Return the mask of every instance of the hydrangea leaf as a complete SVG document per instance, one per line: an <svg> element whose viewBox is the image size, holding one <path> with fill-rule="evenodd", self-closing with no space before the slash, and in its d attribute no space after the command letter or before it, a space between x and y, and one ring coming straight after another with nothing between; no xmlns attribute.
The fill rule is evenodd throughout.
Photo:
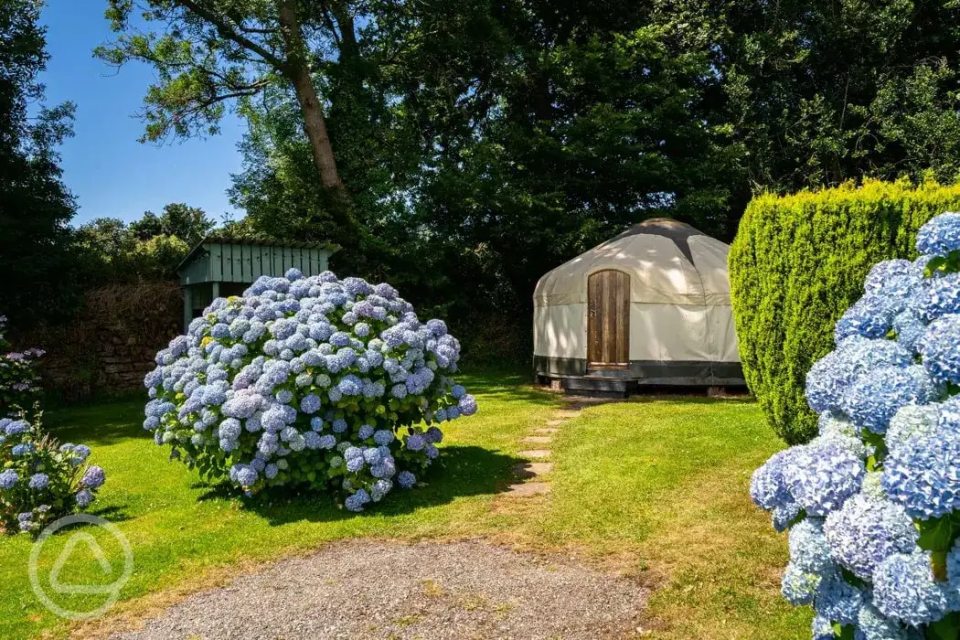
<svg viewBox="0 0 960 640"><path fill-rule="evenodd" d="M940 620L930 624L927 629L926 638L929 640L956 640L960 639L960 613L951 613Z"/></svg>

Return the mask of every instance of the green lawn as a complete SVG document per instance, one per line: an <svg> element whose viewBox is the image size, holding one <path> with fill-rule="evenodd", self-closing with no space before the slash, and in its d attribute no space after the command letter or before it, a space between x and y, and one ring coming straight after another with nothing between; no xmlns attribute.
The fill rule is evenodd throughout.
<svg viewBox="0 0 960 640"><path fill-rule="evenodd" d="M550 419L561 405L557 397L522 385L518 375L493 374L465 379L480 401L481 413L450 425L444 445L444 465L425 479L431 484L413 492L393 493L386 503L361 516L340 511L323 497L239 501L218 488L207 486L181 464L168 462L165 453L140 430L140 402L117 402L50 412L46 418L59 439L86 443L95 448L92 461L105 467L109 479L93 512L114 521L134 546L135 569L113 614L133 617L174 600L177 593L223 581L239 568L345 537L413 538L485 537L526 547L572 551L601 566L638 575L655 587L646 624L652 638L802 638L808 634L809 612L790 608L778 598L779 571L785 561L785 541L772 533L767 518L752 507L746 494L751 471L781 445L763 423L755 404L740 400L644 399L589 408L562 428L553 445L552 494L520 501L498 495L508 483L523 437ZM26 536L0 538L0 637L66 636L71 627L45 610L30 588L27 567L32 542ZM92 574L81 552L61 570L62 582L111 582L112 575ZM41 575L49 572L66 536L54 536L41 555ZM99 601L103 596L75 595L57 602L81 605ZM118 548L99 534L115 569L120 566Z"/></svg>

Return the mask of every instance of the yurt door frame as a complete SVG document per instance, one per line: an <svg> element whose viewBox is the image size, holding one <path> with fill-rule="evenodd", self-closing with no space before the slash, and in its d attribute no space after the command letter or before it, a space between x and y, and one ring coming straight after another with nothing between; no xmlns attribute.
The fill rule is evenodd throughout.
<svg viewBox="0 0 960 640"><path fill-rule="evenodd" d="M588 278L588 320L587 324L588 338L588 368L629 367L629 359L630 275L619 270L607 269L591 273Z"/></svg>

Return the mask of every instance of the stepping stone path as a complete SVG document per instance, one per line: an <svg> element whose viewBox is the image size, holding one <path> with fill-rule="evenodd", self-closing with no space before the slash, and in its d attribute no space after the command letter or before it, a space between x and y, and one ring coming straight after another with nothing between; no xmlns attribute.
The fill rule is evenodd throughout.
<svg viewBox="0 0 960 640"><path fill-rule="evenodd" d="M545 448L533 448L519 452L520 456L532 461L516 464L513 471L517 481L509 487L505 495L511 497L521 498L548 494L552 486L543 478L553 470L553 463L544 461L551 457L551 451L544 446L551 443L554 437L567 422L579 415L584 403L573 399L565 409L557 410L552 418L546 422L546 426L535 428L532 434L521 439L523 443L542 446Z"/></svg>

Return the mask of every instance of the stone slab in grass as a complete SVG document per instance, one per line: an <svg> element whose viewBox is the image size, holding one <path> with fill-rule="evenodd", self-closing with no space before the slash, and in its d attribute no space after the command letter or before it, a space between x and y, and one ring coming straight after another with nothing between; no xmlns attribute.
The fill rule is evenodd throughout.
<svg viewBox="0 0 960 640"><path fill-rule="evenodd" d="M525 458L536 459L546 458L550 456L551 452L549 450L539 449L534 450L527 450L518 452L518 455Z"/></svg>
<svg viewBox="0 0 960 640"><path fill-rule="evenodd" d="M198 593L149 620L139 630L113 634L114 640L178 640L186 638L264 640L350 639L369 640L385 638L447 640L468 638L545 640L555 638L582 640L623 637L636 629L646 602L647 588L634 580L590 569L564 557L527 554L484 543L400 543L349 541L331 544L313 555L278 562L259 572L239 577L227 586Z"/></svg>
<svg viewBox="0 0 960 640"><path fill-rule="evenodd" d="M531 478L552 472L553 464L548 462L523 462L513 466L513 471L516 476L520 478Z"/></svg>
<svg viewBox="0 0 960 640"><path fill-rule="evenodd" d="M524 482L512 485L508 488L507 495L514 497L529 497L539 495L543 495L549 493L551 488L550 484L546 482Z"/></svg>
<svg viewBox="0 0 960 640"><path fill-rule="evenodd" d="M541 444L547 444L551 442L552 438L546 435L537 435L533 436L528 436L523 438L522 442L528 443Z"/></svg>
<svg viewBox="0 0 960 640"><path fill-rule="evenodd" d="M545 428L540 428L534 429L535 433L540 434L551 435L556 433L560 430L556 428L544 427Z"/></svg>
<svg viewBox="0 0 960 640"><path fill-rule="evenodd" d="M564 424L567 420L568 419L555 419L551 420L549 420L546 424L551 427L556 427Z"/></svg>

